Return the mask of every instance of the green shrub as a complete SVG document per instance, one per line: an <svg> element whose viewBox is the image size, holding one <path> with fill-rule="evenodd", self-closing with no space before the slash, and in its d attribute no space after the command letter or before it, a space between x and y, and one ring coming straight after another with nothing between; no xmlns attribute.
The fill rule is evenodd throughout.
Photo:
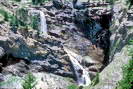
<svg viewBox="0 0 133 89"><path fill-rule="evenodd" d="M14 28L19 28L28 29L28 27L30 23L30 19L28 15L28 11L27 8L21 8L17 10L16 9L16 14L13 16L11 16L10 24L12 27L12 28L16 27Z"/></svg>
<svg viewBox="0 0 133 89"><path fill-rule="evenodd" d="M75 84L71 84L73 85L69 85L68 88L69 89L78 89L78 86Z"/></svg>
<svg viewBox="0 0 133 89"><path fill-rule="evenodd" d="M0 14L4 17L4 21L9 21L10 22L10 26L13 28L17 28L18 27L20 22L15 15L11 15L11 14L7 12L2 9L0 9Z"/></svg>
<svg viewBox="0 0 133 89"><path fill-rule="evenodd" d="M133 48L129 48L129 54L131 57L131 59L130 59L128 64L127 64L122 68L123 72L123 79L118 82L118 85L116 89L133 89ZM129 43L130 46L133 46L133 41L132 39Z"/></svg>
<svg viewBox="0 0 133 89"><path fill-rule="evenodd" d="M39 25L38 20L39 18L36 16L31 16L31 27L36 30L40 30L38 28Z"/></svg>
<svg viewBox="0 0 133 89"><path fill-rule="evenodd" d="M12 16L10 21L10 25L14 27L18 27L19 26L19 22L16 16Z"/></svg>
<svg viewBox="0 0 133 89"><path fill-rule="evenodd" d="M27 75L24 80L24 83L22 85L23 89L31 89L35 88L36 83L37 85L36 78L32 73L31 73L27 74Z"/></svg>
<svg viewBox="0 0 133 89"><path fill-rule="evenodd" d="M16 28L28 30L29 28L30 27L31 27L36 30L39 30L38 25L39 27L39 18L38 17L40 16L36 15L34 16L30 16L29 17L27 8L21 8L17 10L15 15L13 16L11 16L10 25L13 27L11 28L15 28L16 30Z"/></svg>
<svg viewBox="0 0 133 89"><path fill-rule="evenodd" d="M95 77L92 81L90 86L94 86L99 83L99 73L97 73Z"/></svg>
<svg viewBox="0 0 133 89"><path fill-rule="evenodd" d="M16 11L16 16L19 21L19 24L22 26L27 26L25 25L29 24L29 20L28 16L29 18L28 13L28 9L26 8L21 8Z"/></svg>
<svg viewBox="0 0 133 89"><path fill-rule="evenodd" d="M133 87L133 60L132 58L129 62L129 64L125 65L123 68L123 79L120 81L119 81L117 89L132 89Z"/></svg>
<svg viewBox="0 0 133 89"><path fill-rule="evenodd" d="M7 12L2 9L0 9L0 14L4 16L4 20L7 21L9 20L9 16Z"/></svg>

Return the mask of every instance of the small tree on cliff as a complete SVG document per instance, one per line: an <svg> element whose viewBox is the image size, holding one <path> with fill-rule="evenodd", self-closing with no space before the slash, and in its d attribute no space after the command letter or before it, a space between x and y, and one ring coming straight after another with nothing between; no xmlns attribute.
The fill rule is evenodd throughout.
<svg viewBox="0 0 133 89"><path fill-rule="evenodd" d="M33 88L37 89L35 87L36 83L37 85L36 78L32 73L28 73L24 80L23 84L22 85L23 89L35 89Z"/></svg>

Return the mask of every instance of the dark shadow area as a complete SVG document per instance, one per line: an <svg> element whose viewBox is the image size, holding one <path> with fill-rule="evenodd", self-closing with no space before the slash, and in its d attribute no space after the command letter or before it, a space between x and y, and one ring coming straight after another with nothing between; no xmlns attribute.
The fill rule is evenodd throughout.
<svg viewBox="0 0 133 89"><path fill-rule="evenodd" d="M0 58L0 65L1 63L0 68L0 72L2 72L2 67L4 67L18 63L22 60L27 64L30 64L30 61L23 59L13 57L11 54L5 54L4 56Z"/></svg>
<svg viewBox="0 0 133 89"><path fill-rule="evenodd" d="M31 71L35 69L40 66L41 68L36 71L41 72L46 72L51 73L65 77L75 78L74 77L74 75L70 72L71 73L67 72L64 72L61 68L64 66L71 66L71 63L66 65L65 65L58 61L52 58L48 62L49 65L46 64L48 63L44 63L44 65L40 65L38 62L32 63L30 61L23 59L13 57L11 54L5 54L0 60L0 74L2 72L4 67L5 67L19 63L20 63L21 60L23 60L25 64L27 64L28 67L32 67L32 68ZM56 64L59 66L57 68L50 65L55 65ZM33 65L34 67L31 66Z"/></svg>
<svg viewBox="0 0 133 89"><path fill-rule="evenodd" d="M111 23L112 15L111 13L107 14L103 14L99 16L94 16L93 18L91 17L87 14L88 12L87 11L83 12L76 12L74 16L74 22L79 29L80 27L80 31L85 35L83 36L92 42L92 45L96 45L94 46L99 47L104 50L104 56L105 54L103 64L104 65L102 69L101 67L101 70L106 66L109 64L109 55L110 45L110 41L111 31L110 33L109 28Z"/></svg>

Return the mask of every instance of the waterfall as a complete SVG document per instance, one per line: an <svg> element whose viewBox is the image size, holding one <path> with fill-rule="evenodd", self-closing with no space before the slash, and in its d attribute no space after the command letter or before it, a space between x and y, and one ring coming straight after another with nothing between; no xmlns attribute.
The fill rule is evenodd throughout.
<svg viewBox="0 0 133 89"><path fill-rule="evenodd" d="M36 14L39 14L40 16L40 25L39 29L40 29L41 36L47 37L48 33L47 35L47 26L45 14L41 11L39 10L30 10L29 13L30 14L33 16Z"/></svg>
<svg viewBox="0 0 133 89"><path fill-rule="evenodd" d="M41 31L43 36L46 36L47 34L47 25L45 16L43 12L41 11L39 11L40 15L41 25L40 31Z"/></svg>
<svg viewBox="0 0 133 89"><path fill-rule="evenodd" d="M81 64L77 61L80 60L78 61L82 60L80 58L79 60L79 55L64 47L64 49L67 53L73 66L75 75L76 75L78 85L81 86L87 86L91 84L91 82L88 72L84 69L82 65L79 65Z"/></svg>

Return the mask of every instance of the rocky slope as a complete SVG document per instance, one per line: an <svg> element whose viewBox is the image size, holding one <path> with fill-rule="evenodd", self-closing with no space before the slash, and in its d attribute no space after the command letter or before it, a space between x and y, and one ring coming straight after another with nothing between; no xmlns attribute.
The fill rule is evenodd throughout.
<svg viewBox="0 0 133 89"><path fill-rule="evenodd" d="M32 72L38 79L38 84L36 85L37 89L41 88L44 89L66 89L71 83L75 83L74 81L66 78L73 78L76 82L77 78L75 76L74 69L72 65L71 60L69 55L74 56L77 60L88 72L91 80L97 75L95 74L102 71L101 76L103 76L104 71L109 69L102 70L110 63L109 57L112 59L117 50L114 46L117 42L117 33L121 32L121 30L112 32L113 33L112 38L115 34L115 39L112 40L110 45L110 39L111 33L109 29L111 22L112 16L113 18L120 12L115 12L115 10L112 12L111 8L103 7L103 3L97 3L95 4L91 3L86 5L86 9L80 10L74 9L71 2L60 2L56 3L48 2L43 5L39 6L29 5L31 4L24 4L28 11L33 10L38 10L42 11L45 15L48 29L48 36L45 37L38 35L39 30L31 29L18 28L17 30L11 29L10 22L5 22L0 25L0 73L0 81L7 81L11 76L15 76L21 79L19 82L6 86L6 85L1 86L1 88L22 88L21 83L22 78L29 72ZM1 0L0 5L11 13L11 14L15 14L17 8L22 8L21 3L17 3ZM129 40L125 36L130 36L130 34L121 33L123 37L124 36L125 40ZM70 50L75 54L72 55L71 52L65 52L64 47ZM112 26L117 30L121 26ZM111 52L110 57L109 54L109 50L111 44ZM99 87L94 89L101 89L105 89L98 86ZM104 5L108 6L108 3L104 4ZM27 17L31 17L28 14ZM119 39L122 41L124 39ZM120 17L123 18L125 17Z"/></svg>

